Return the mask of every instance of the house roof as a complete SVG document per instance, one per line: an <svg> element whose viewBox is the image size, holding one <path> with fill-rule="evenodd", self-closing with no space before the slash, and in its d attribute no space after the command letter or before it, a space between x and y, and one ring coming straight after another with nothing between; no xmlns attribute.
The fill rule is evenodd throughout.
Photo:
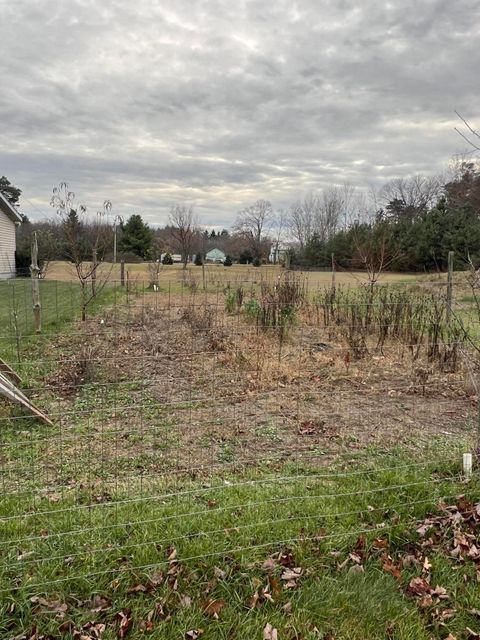
<svg viewBox="0 0 480 640"><path fill-rule="evenodd" d="M22 223L22 218L16 209L7 199L0 191L0 210L15 223Z"/></svg>
<svg viewBox="0 0 480 640"><path fill-rule="evenodd" d="M215 257L221 258L225 258L225 253L219 249L217 248L213 248L206 254L206 258L217 258Z"/></svg>

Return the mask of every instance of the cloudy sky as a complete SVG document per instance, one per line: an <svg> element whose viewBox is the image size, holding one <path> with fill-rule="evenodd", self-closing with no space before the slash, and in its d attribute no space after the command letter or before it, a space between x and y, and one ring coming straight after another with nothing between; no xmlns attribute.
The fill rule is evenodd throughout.
<svg viewBox="0 0 480 640"><path fill-rule="evenodd" d="M275 207L283 207L307 191L346 181L359 186L378 185L391 177L438 170L466 146L452 128L457 124L455 109L480 127L480 46L480 3L476 0L274 0L1 0L0 172L24 190L23 210L34 218L52 214L49 202L52 187L65 179L79 199L95 211L107 197L118 214L141 213L151 224L164 224L172 203L193 203L205 225L229 226L236 212L259 198L270 199Z"/></svg>

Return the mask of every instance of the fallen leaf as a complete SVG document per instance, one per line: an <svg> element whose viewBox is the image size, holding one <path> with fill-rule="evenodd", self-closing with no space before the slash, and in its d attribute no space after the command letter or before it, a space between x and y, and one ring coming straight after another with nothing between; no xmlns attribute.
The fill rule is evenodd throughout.
<svg viewBox="0 0 480 640"><path fill-rule="evenodd" d="M120 611L116 614L116 618L118 622L118 626L117 637L121 640L125 638L129 631L131 627L132 623L131 611L130 609L127 609Z"/></svg>
<svg viewBox="0 0 480 640"><path fill-rule="evenodd" d="M190 608L192 605L192 601L189 595L181 595L179 603L181 608Z"/></svg>
<svg viewBox="0 0 480 640"><path fill-rule="evenodd" d="M282 608L283 612L287 615L290 615L292 612L292 604L290 601L288 602L282 606Z"/></svg>
<svg viewBox="0 0 480 640"><path fill-rule="evenodd" d="M268 578L269 585L270 591L274 597L278 597L280 595L281 591L281 586L279 580L274 576L270 575Z"/></svg>
<svg viewBox="0 0 480 640"><path fill-rule="evenodd" d="M273 628L273 626L269 623L267 623L263 631L263 640L278 640L278 634L277 629Z"/></svg>
<svg viewBox="0 0 480 640"><path fill-rule="evenodd" d="M221 579L223 580L226 576L226 572L220 569L219 567L215 566L214 569L214 574L216 578Z"/></svg>
<svg viewBox="0 0 480 640"><path fill-rule="evenodd" d="M374 540L372 545L375 549L379 550L388 548L389 544L388 540L384 538L378 538Z"/></svg>
<svg viewBox="0 0 480 640"><path fill-rule="evenodd" d="M194 630L186 631L185 635L185 639L188 640L198 640L198 637L199 639L202 634L203 636L204 630L202 629L198 629Z"/></svg>
<svg viewBox="0 0 480 640"><path fill-rule="evenodd" d="M219 599L215 600L211 599L204 604L203 608L203 612L208 615L216 619L218 619L220 611L225 607L226 603L223 599Z"/></svg>
<svg viewBox="0 0 480 640"><path fill-rule="evenodd" d="M277 565L277 564L273 558L269 558L262 563L262 568L267 571L274 571Z"/></svg>
<svg viewBox="0 0 480 640"><path fill-rule="evenodd" d="M420 577L416 577L411 580L408 587L408 591L410 595L419 596L423 596L431 593L432 589L429 583L425 579Z"/></svg>
<svg viewBox="0 0 480 640"><path fill-rule="evenodd" d="M425 557L423 564L423 569L425 572L429 572L432 566L428 559L428 557Z"/></svg>
<svg viewBox="0 0 480 640"><path fill-rule="evenodd" d="M300 567L296 567L292 569L288 568L283 571L281 577L281 579L285 581L296 580L300 578L304 570Z"/></svg>
<svg viewBox="0 0 480 640"><path fill-rule="evenodd" d="M401 578L401 571L400 567L394 564L390 556L388 556L383 558L382 568L387 572L391 574L395 579L400 580Z"/></svg>

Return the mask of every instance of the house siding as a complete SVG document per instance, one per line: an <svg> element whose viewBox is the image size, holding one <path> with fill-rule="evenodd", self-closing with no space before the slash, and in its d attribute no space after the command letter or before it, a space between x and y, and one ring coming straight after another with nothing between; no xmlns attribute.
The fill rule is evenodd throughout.
<svg viewBox="0 0 480 640"><path fill-rule="evenodd" d="M10 278L15 276L15 252L16 244L15 223L0 210L0 279Z"/></svg>

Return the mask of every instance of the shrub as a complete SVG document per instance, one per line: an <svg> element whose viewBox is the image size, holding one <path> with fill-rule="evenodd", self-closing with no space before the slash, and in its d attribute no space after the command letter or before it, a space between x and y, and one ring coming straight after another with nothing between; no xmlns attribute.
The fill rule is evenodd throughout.
<svg viewBox="0 0 480 640"><path fill-rule="evenodd" d="M251 298L245 302L244 306L244 310L248 318L256 321L260 315L261 309L260 304L257 299Z"/></svg>
<svg viewBox="0 0 480 640"><path fill-rule="evenodd" d="M242 305L244 297L244 291L241 285L236 286L235 289L231 289L229 285L225 291L226 299L225 303L226 307L226 311L229 313L234 313L234 311L240 312Z"/></svg>
<svg viewBox="0 0 480 640"><path fill-rule="evenodd" d="M202 254L200 253L196 253L194 263L197 266L201 266L203 265Z"/></svg>
<svg viewBox="0 0 480 640"><path fill-rule="evenodd" d="M233 265L233 263L232 258L228 255L227 255L224 262L224 266L229 267Z"/></svg>
<svg viewBox="0 0 480 640"><path fill-rule="evenodd" d="M235 293L232 289L228 288L225 293L226 297L225 302L225 307L227 312L230 313L234 313L236 305L236 297Z"/></svg>
<svg viewBox="0 0 480 640"><path fill-rule="evenodd" d="M163 258L161 262L165 265L172 265L173 263L173 259L170 253L166 253Z"/></svg>
<svg viewBox="0 0 480 640"><path fill-rule="evenodd" d="M257 256L253 261L253 263L252 263L254 267L259 267L261 266L261 262L259 258Z"/></svg>

